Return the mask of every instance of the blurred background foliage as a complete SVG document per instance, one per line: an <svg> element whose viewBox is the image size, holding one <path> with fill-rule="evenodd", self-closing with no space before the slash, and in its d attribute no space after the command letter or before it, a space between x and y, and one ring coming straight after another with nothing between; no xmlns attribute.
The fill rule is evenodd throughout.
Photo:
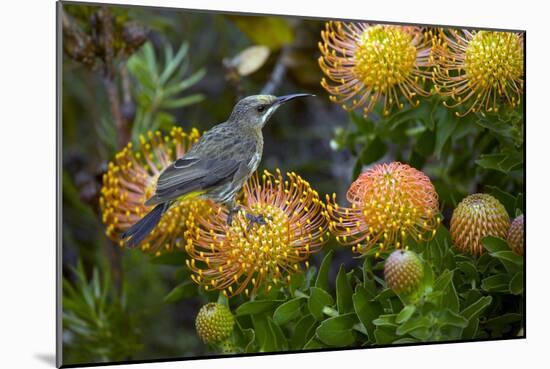
<svg viewBox="0 0 550 369"><path fill-rule="evenodd" d="M225 120L240 97L260 93L283 94L297 92L313 92L318 98L301 100L280 110L264 129L265 144L262 168L296 171L321 194L335 193L343 200L347 187L365 167L381 161L403 161L429 175L439 195L444 227L448 225L452 210L465 195L477 192L491 193L505 205L511 217L523 212L524 152L522 107L457 117L452 110L443 106L441 96L420 99L419 107L398 110L387 116L374 109L366 118L330 102L320 84L322 73L318 65L318 39L325 22L295 18L258 17L144 8L64 4L61 20L63 27L62 91L63 169L63 278L64 364L196 356L213 353L196 338L193 318L204 302L218 299L216 294L202 292L191 282L182 252L154 258L137 250L122 250L106 238L98 205L102 174L117 151L149 130L168 130L174 125L203 131ZM235 338L246 351L263 351L393 342L390 338L399 336L403 343L423 338L397 335L395 318L405 307L369 269L380 270L381 265L368 265L331 240L324 250L334 249L330 263L317 275L323 256L321 252L310 260L313 267L304 275L297 275L286 300L297 298L300 312L310 293L328 305L337 302L354 305L356 295L347 292L370 284L380 292L380 308L390 315L366 327L369 332L354 331L351 338L346 332L329 345L314 334L324 313L315 305L310 315L277 316L281 324L273 323L273 313L280 304L274 304L257 315L240 307L240 320ZM459 307L451 307L451 315L439 314L442 324L460 329L447 331L447 339L517 336L517 328L509 332L501 328L522 320L521 299L500 297L481 321L472 312L467 324L455 316ZM511 286L507 269L487 256L484 276L505 274L492 279L501 284L481 286L483 291L462 295L461 311L478 300L485 310L488 299L479 300L492 288L521 296L523 291ZM438 278L456 268L456 258L448 240L438 239L441 245L437 258L452 253L446 267L433 271ZM360 315L324 322L330 336L343 326L347 332L364 317ZM480 288L481 276L458 276L453 283ZM491 321L508 309L515 314L499 324ZM487 328L479 331L467 326L476 319ZM358 340L356 336L378 334L383 339ZM406 311L399 321L404 324L415 312ZM338 297L337 279L347 294ZM306 328L303 336L283 338ZM439 300L432 302L443 311L448 308ZM439 284L440 290L447 291L449 282ZM460 264L464 270L480 267Z"/></svg>

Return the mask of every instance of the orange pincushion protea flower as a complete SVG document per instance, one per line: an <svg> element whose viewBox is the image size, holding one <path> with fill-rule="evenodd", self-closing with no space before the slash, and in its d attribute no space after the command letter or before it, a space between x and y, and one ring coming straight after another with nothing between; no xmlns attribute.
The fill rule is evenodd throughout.
<svg viewBox="0 0 550 369"><path fill-rule="evenodd" d="M431 32L418 27L390 25L374 25L366 23L331 22L327 22L321 34L323 42L318 43L322 56L318 59L321 69L331 82L323 78L321 84L330 94L331 101L340 104L347 110L363 107L365 114L372 109L379 100L384 99L384 114L388 114L392 104L402 108L404 104L400 100L401 94L413 106L418 105L417 95L428 96L429 92L422 86L427 78L431 78L431 72L425 68L432 66L431 46L433 42Z"/></svg>
<svg viewBox="0 0 550 369"><path fill-rule="evenodd" d="M158 131L149 133L145 136L141 135L139 147L134 151L134 146L131 142L120 152L116 154L115 159L109 163L107 172L103 175L103 184L100 197L100 206L102 213L102 220L106 227L106 235L123 246L119 236L150 211L153 207L144 205L144 201L150 197L154 192L156 181L162 169L184 154L200 137L198 130L194 129L189 133L184 132L182 128L174 127L169 134L164 136ZM158 255L163 251L168 251L176 247L184 247L185 222L191 208L189 204L194 203L196 209L206 208L206 203L201 200L190 200L181 201L173 205L162 218L159 223L141 245L142 250L148 251Z"/></svg>
<svg viewBox="0 0 550 369"><path fill-rule="evenodd" d="M493 31L473 31L454 29L440 29L440 41L434 49L434 53L438 60L434 75L434 81L436 89L440 95L452 97L456 103L447 106L454 107L461 105L466 106L466 112L462 114L456 111L456 115L462 115L483 110L488 112L497 111L501 104L506 103L514 107L519 104L523 90L524 61L523 34L511 32Z"/></svg>
<svg viewBox="0 0 550 369"><path fill-rule="evenodd" d="M187 264L193 272L192 279L207 290L211 289L222 290L227 296L233 296L244 292L247 296L261 286L269 291L274 285L290 280L290 275L300 270L300 263L304 263L306 268L310 265L307 260L311 254L317 252L326 241L327 223L324 205L316 191L301 177L293 173L287 173L286 180L278 169L275 175L265 171L261 179L255 174L244 187L244 198L241 205L241 211L234 216L231 226L227 222L227 208L214 204L210 212L198 214L191 218L193 225L192 231L188 233L186 250L192 259ZM265 224L253 223L247 218L246 213L263 217Z"/></svg>
<svg viewBox="0 0 550 369"><path fill-rule="evenodd" d="M347 193L347 200L351 203L351 208L342 207L337 204L335 194L331 200L327 195L327 211L331 219L329 227L340 243L353 246L353 252L363 252L378 244L381 251L393 247L397 248L406 247L407 236L419 241L425 241L433 237L440 222L438 207L438 197L433 185L428 177L423 173L405 164L394 162L390 164L379 164L361 174L350 187Z"/></svg>

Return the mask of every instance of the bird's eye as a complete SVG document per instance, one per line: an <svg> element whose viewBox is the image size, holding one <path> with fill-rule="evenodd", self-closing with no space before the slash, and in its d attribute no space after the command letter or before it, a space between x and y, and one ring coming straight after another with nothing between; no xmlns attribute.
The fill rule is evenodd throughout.
<svg viewBox="0 0 550 369"><path fill-rule="evenodd" d="M266 107L265 105L261 105L257 107L257 111L261 113L265 111Z"/></svg>

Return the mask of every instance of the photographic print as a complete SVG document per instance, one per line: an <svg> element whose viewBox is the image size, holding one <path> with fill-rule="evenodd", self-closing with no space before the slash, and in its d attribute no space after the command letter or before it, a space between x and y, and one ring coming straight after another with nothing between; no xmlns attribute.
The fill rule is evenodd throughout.
<svg viewBox="0 0 550 369"><path fill-rule="evenodd" d="M440 343L525 338L525 31L388 23L383 20L347 20L118 5L60 2L57 9L58 31L58 366L75 366L350 349L359 349Z"/></svg>

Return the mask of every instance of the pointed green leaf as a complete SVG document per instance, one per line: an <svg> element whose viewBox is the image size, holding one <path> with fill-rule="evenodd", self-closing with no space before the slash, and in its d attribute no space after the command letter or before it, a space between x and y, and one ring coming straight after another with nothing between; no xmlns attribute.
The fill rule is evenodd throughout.
<svg viewBox="0 0 550 369"><path fill-rule="evenodd" d="M316 332L317 337L324 343L328 345L342 347L352 345L355 341L355 336L353 332L353 325L359 322L355 313L349 313L329 318L322 322L317 329Z"/></svg>
<svg viewBox="0 0 550 369"><path fill-rule="evenodd" d="M288 323L290 321L295 319L300 316L301 309L302 305L305 301L303 297L297 297L286 302L278 306L273 315L273 320L276 324L281 325Z"/></svg>
<svg viewBox="0 0 550 369"><path fill-rule="evenodd" d="M310 340L313 335L311 333L312 327L314 327L317 321L309 314L302 317L295 326L294 331L290 339L290 349L296 350L300 349Z"/></svg>
<svg viewBox="0 0 550 369"><path fill-rule="evenodd" d="M336 280L336 292L338 313L343 314L349 312L353 310L353 306L352 297L353 291L348 280L345 269L343 263L340 267Z"/></svg>
<svg viewBox="0 0 550 369"><path fill-rule="evenodd" d="M397 316L395 321L397 322L395 323L401 324L409 320L416 310L416 306L414 305L406 305L400 312Z"/></svg>
<svg viewBox="0 0 550 369"><path fill-rule="evenodd" d="M237 316L248 315L253 315L271 311L275 309L278 305L284 302L284 300L259 300L257 301L251 301L244 303L237 308L235 312Z"/></svg>
<svg viewBox="0 0 550 369"><path fill-rule="evenodd" d="M523 293L524 287L524 273L521 271L515 274L515 275L510 282L509 287L510 292L513 294L518 295Z"/></svg>
<svg viewBox="0 0 550 369"><path fill-rule="evenodd" d="M333 250L330 250L324 257L319 270L315 284L315 287L322 288L320 289L328 290L328 276L330 268L332 258L333 254Z"/></svg>
<svg viewBox="0 0 550 369"><path fill-rule="evenodd" d="M361 286L357 286L354 294L352 298L355 312L361 322L367 330L367 334L370 339L373 343L375 339L374 334L375 326L372 321L377 318L383 311L381 306L377 303L371 302L369 297L370 295L365 287Z"/></svg>
<svg viewBox="0 0 550 369"><path fill-rule="evenodd" d="M316 287L310 287L310 296L308 302L308 307L311 314L315 319L319 321L323 319L324 315L322 311L325 306L332 306L334 303L332 296L324 290Z"/></svg>
<svg viewBox="0 0 550 369"><path fill-rule="evenodd" d="M195 284L188 280L187 280L173 288L163 299L165 303L171 303L176 302L184 298L190 297L196 294L197 288Z"/></svg>

